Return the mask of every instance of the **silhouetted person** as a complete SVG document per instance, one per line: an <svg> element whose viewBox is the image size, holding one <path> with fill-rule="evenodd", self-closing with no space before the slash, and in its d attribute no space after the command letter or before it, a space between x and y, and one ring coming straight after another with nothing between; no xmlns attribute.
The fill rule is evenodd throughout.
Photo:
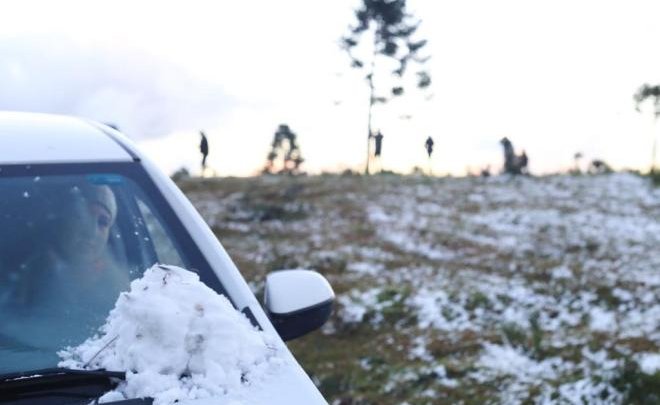
<svg viewBox="0 0 660 405"><path fill-rule="evenodd" d="M378 157L381 155L382 149L382 141L384 137L380 131L374 136L375 142L375 151L374 156Z"/></svg>
<svg viewBox="0 0 660 405"><path fill-rule="evenodd" d="M528 161L528 157L525 151L523 150L521 155L519 156L518 163L519 164L521 173L526 174L527 172Z"/></svg>
<svg viewBox="0 0 660 405"><path fill-rule="evenodd" d="M580 152L576 152L574 155L574 167L572 171L572 173L577 174L581 174L580 164L580 160L585 156Z"/></svg>
<svg viewBox="0 0 660 405"><path fill-rule="evenodd" d="M431 155L432 155L434 142L432 138L429 136L426 141L425 144L426 150L429 157L430 159Z"/></svg>
<svg viewBox="0 0 660 405"><path fill-rule="evenodd" d="M528 158L524 150L521 155L517 156L514 151L512 143L508 138L505 137L500 140L504 150L504 156L505 160L504 167L504 171L505 173L514 175L527 174Z"/></svg>
<svg viewBox="0 0 660 405"><path fill-rule="evenodd" d="M505 163L504 164L504 172L511 174L519 174L519 172L517 173L515 162L515 155L512 143L508 138L505 137L500 140L500 142L503 146Z"/></svg>
<svg viewBox="0 0 660 405"><path fill-rule="evenodd" d="M589 173L594 174L600 174L611 173L612 171L611 167L604 161L600 159L594 159L590 164L589 169Z"/></svg>
<svg viewBox="0 0 660 405"><path fill-rule="evenodd" d="M433 139L429 136L426 140L425 142L425 146L428 156L428 174L432 176L432 167L431 156L433 152L433 149L434 143Z"/></svg>
<svg viewBox="0 0 660 405"><path fill-rule="evenodd" d="M206 167L206 160L209 153L209 148L208 141L203 131L200 131L201 138L200 147L200 151L203 156L202 161L202 171L203 173Z"/></svg>

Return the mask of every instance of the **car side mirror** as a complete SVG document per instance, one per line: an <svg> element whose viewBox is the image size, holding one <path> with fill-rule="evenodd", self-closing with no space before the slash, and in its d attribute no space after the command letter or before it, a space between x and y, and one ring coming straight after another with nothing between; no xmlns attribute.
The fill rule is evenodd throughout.
<svg viewBox="0 0 660 405"><path fill-rule="evenodd" d="M264 295L264 303L267 314L283 341L291 340L304 335L322 326L328 319L332 311L332 304L334 300L334 293L328 281L319 273L307 270L284 270L271 273L267 276Z"/></svg>

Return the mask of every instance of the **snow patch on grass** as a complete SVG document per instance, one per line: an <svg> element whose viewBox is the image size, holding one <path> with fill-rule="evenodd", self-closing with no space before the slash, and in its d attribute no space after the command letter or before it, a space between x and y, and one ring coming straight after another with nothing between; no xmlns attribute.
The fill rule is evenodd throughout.
<svg viewBox="0 0 660 405"><path fill-rule="evenodd" d="M654 374L660 371L660 353L643 353L639 355L639 361L640 368L644 373L649 374Z"/></svg>

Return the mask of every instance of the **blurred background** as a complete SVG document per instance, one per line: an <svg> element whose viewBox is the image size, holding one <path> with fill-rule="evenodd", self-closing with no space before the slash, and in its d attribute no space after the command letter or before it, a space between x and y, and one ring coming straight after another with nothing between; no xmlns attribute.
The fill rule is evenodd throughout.
<svg viewBox="0 0 660 405"><path fill-rule="evenodd" d="M364 169L370 91L364 77L370 65L371 27L361 38L355 52L365 64L365 69L353 69L341 41L358 22L355 16L360 0L341 0L324 3L247 1L238 3L202 1L185 2L73 1L58 2L28 1L13 4L0 15L0 109L51 112L79 115L114 124L139 143L169 174L182 167L198 172L198 130L204 130L213 148L207 163L220 175L248 176L260 172L275 129L284 122L296 133L305 156L307 173ZM412 0L405 5L412 23L421 21L411 41L428 40L419 53L433 82L424 92L408 88L404 94L374 108L373 130L381 130L385 137L382 167L399 172L409 172L415 166L427 166L423 144L428 135L436 141L432 169L435 174L462 175L496 162L500 157L499 139L506 136L529 153L532 172L547 173L571 168L575 152L606 161L613 167L640 169L649 165L653 118L635 111L632 95L644 83L658 83L660 56L653 51L660 29L654 20L660 7L653 1L531 3L523 1L469 1L459 3ZM375 67L376 96L388 96L392 67L389 58L380 54ZM415 80L416 67L410 66L402 82Z"/></svg>

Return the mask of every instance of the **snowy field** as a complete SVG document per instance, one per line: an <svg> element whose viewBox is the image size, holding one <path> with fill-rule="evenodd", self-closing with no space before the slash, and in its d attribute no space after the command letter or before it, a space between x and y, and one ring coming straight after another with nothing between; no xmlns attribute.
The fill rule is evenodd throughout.
<svg viewBox="0 0 660 405"><path fill-rule="evenodd" d="M333 176L207 180L190 180L180 185L201 212L257 293L268 271L289 268L310 268L325 274L339 296L334 316L322 330L289 345L331 404L415 404L434 403L497 404L538 403L593 404L660 403L660 189L653 189L644 179L627 173L601 176L562 176L510 179L504 177L451 179L390 176Z"/></svg>

